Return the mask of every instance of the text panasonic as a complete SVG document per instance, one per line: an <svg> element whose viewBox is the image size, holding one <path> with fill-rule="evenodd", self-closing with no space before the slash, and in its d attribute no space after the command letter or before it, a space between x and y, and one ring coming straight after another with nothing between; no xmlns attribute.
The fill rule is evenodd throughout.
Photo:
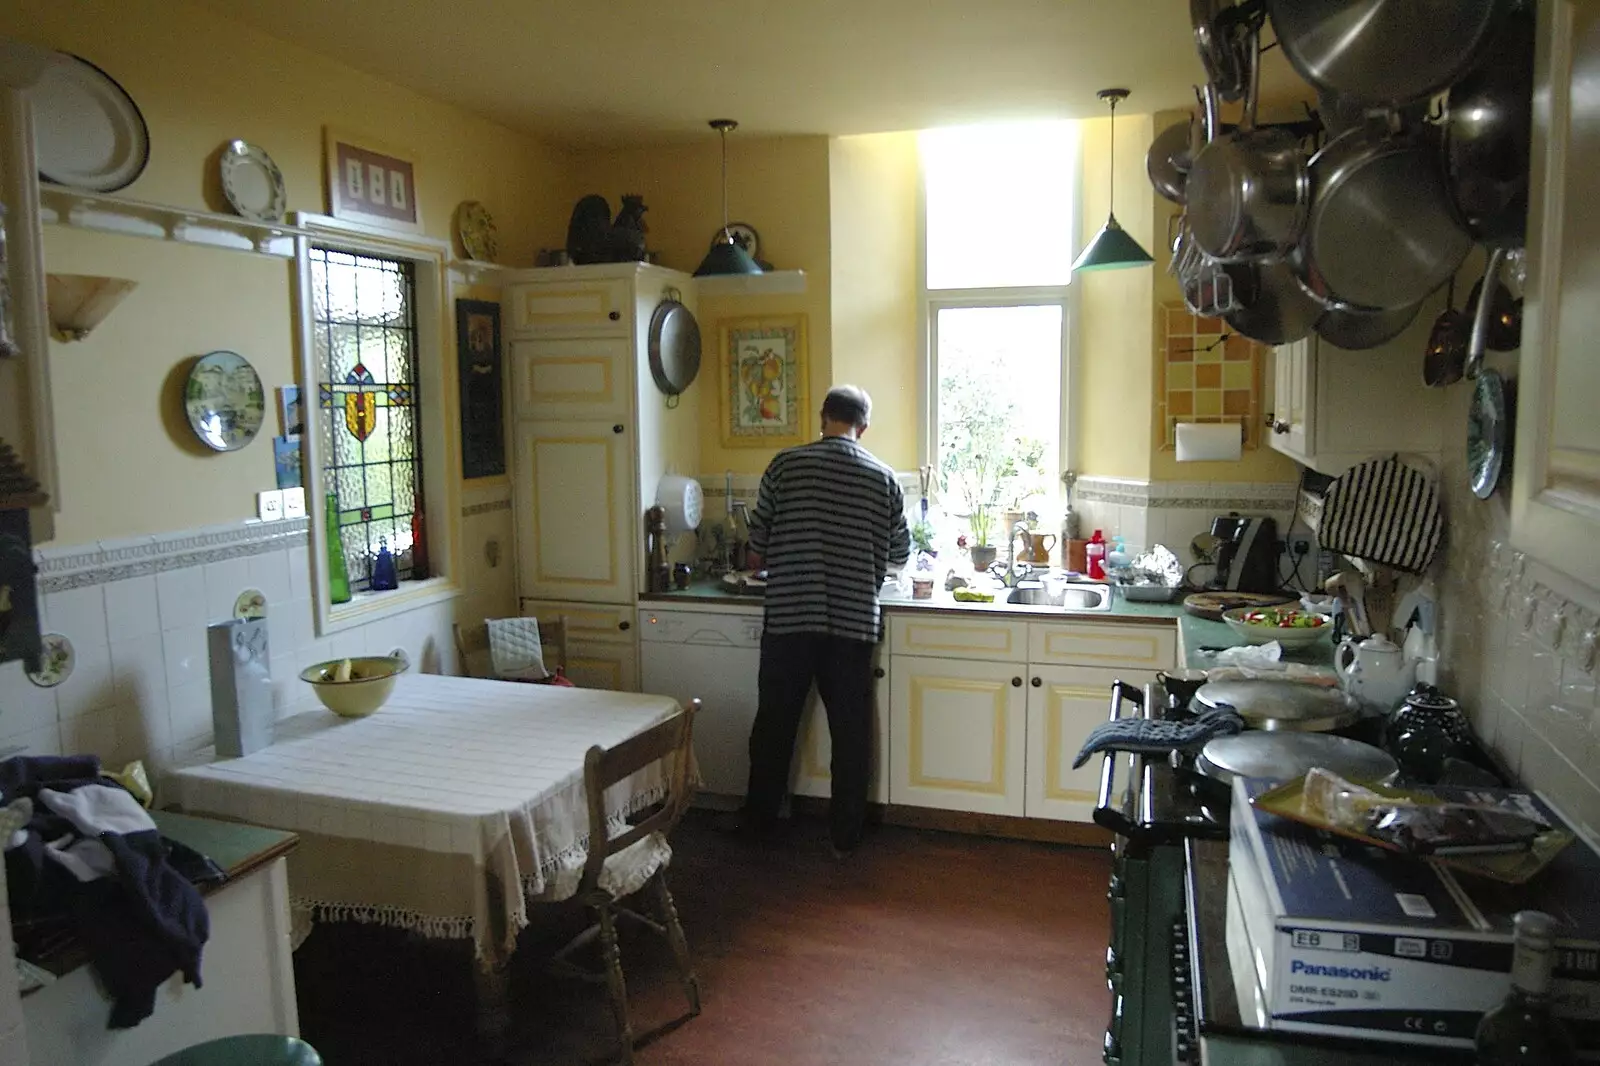
<svg viewBox="0 0 1600 1066"><path fill-rule="evenodd" d="M1313 964L1296 959L1291 962L1291 973L1340 979L1385 982L1391 981L1391 969L1379 967L1356 967Z"/></svg>

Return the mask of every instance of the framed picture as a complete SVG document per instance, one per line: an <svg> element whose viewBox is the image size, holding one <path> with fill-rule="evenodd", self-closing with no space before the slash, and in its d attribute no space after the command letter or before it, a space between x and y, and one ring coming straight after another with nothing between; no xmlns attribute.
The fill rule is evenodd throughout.
<svg viewBox="0 0 1600 1066"><path fill-rule="evenodd" d="M276 483L279 490L303 486L303 476L301 440L300 436L281 436L273 438Z"/></svg>
<svg viewBox="0 0 1600 1066"><path fill-rule="evenodd" d="M288 385L279 387L280 412L283 436L297 438L304 433L304 410L299 385Z"/></svg>
<svg viewBox="0 0 1600 1066"><path fill-rule="evenodd" d="M330 127L324 131L329 200L329 214L336 218L365 222L393 229L422 232L422 222L416 192L415 164L401 153L359 136L344 133Z"/></svg>
<svg viewBox="0 0 1600 1066"><path fill-rule="evenodd" d="M802 443L810 436L812 416L807 395L807 320L804 314L724 321L720 323L719 388L721 399L721 434L723 447L776 448Z"/></svg>
<svg viewBox="0 0 1600 1066"><path fill-rule="evenodd" d="M506 473L503 382L499 304L487 301L458 299L456 305L460 401L462 477L468 479L500 476Z"/></svg>

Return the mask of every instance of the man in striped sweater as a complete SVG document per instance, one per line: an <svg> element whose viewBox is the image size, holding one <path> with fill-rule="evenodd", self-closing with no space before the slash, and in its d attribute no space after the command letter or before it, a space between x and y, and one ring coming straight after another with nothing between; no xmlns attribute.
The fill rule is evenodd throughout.
<svg viewBox="0 0 1600 1066"><path fill-rule="evenodd" d="M749 741L750 773L742 826L759 835L773 830L788 786L790 767L803 707L814 682L826 709L832 746L830 832L836 855L851 852L861 839L868 795L874 728L872 658L882 632L877 595L887 572L906 563L910 546L902 492L893 471L858 443L869 426L871 402L864 389L843 384L830 390L821 408L822 438L776 454L763 476L750 526L751 564L768 570L759 679L759 705Z"/></svg>

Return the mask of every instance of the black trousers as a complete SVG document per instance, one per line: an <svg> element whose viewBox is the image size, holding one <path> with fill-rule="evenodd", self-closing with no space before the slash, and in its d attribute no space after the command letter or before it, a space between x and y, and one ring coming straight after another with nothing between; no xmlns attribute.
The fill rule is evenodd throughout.
<svg viewBox="0 0 1600 1066"><path fill-rule="evenodd" d="M830 829L834 846L847 850L859 843L865 818L873 753L874 719L872 661L874 644L815 633L762 636L759 676L759 704L749 740L750 770L745 809L757 827L771 827L788 791L791 765L799 726L810 689L815 682L826 711L832 747Z"/></svg>

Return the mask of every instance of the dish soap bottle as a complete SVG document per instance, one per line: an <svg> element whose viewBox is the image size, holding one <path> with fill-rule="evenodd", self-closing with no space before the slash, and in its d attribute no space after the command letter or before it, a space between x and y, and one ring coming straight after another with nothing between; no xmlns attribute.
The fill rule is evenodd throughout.
<svg viewBox="0 0 1600 1066"><path fill-rule="evenodd" d="M1085 548L1086 567L1089 578L1093 580L1104 580L1106 576L1105 563L1107 549L1102 530L1096 529Z"/></svg>
<svg viewBox="0 0 1600 1066"><path fill-rule="evenodd" d="M1121 535L1117 535L1112 538L1112 546L1106 555L1106 565L1113 569L1127 566L1131 561L1131 557L1126 548L1125 538Z"/></svg>

